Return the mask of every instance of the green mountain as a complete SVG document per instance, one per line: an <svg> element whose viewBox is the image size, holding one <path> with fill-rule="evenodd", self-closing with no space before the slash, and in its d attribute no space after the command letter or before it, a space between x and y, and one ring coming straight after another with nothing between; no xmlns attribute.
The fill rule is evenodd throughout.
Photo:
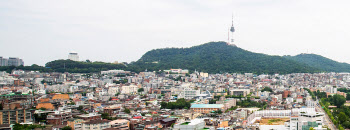
<svg viewBox="0 0 350 130"><path fill-rule="evenodd" d="M188 48L172 48L158 49L152 50L146 53L137 61L131 64L132 70L138 71L142 71L146 69L150 71L156 71L166 69L177 68L188 69L193 72L194 70L212 73L235 72L249 72L261 74L262 73L280 73L282 74L287 73L310 72L318 72L319 70L308 65L284 58L280 56L273 56L262 54L250 52L234 46L227 45L226 42L212 42Z"/></svg>
<svg viewBox="0 0 350 130"><path fill-rule="evenodd" d="M127 67L125 65L121 64L116 64L101 62L80 62L69 60L57 60L53 61L46 63L45 67L56 72L61 72L80 73L84 73L97 72L114 69L127 69Z"/></svg>
<svg viewBox="0 0 350 130"><path fill-rule="evenodd" d="M330 59L319 55L313 54L298 54L300 55L292 56L284 56L285 58L296 61L296 62L303 63L315 68L318 68L323 71L330 72L350 72L350 64L345 63L341 63Z"/></svg>
<svg viewBox="0 0 350 130"><path fill-rule="evenodd" d="M57 60L49 62L44 66L46 67L36 65L28 66L1 66L0 71L5 71L10 72L15 69L28 70L34 70L44 72L60 72L83 73L99 72L104 70L117 69L121 69L136 72L140 72L145 70L154 71L176 68L188 69L193 72L194 70L211 73L223 73L227 72L232 73L246 73L244 72L260 74L264 73L269 74L278 73L282 74L291 73L303 73L326 72L350 72L350 64L337 62L319 55L311 54L302 54L294 56L272 56L264 54L255 53L233 46L227 45L226 42L212 42L188 48L172 48L156 49L146 52L137 62L132 62L128 65L99 62L79 62L68 60Z"/></svg>

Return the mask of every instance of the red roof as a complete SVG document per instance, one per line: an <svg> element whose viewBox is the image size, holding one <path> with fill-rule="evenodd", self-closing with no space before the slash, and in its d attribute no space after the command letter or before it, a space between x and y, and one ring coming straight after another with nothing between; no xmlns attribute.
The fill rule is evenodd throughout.
<svg viewBox="0 0 350 130"><path fill-rule="evenodd" d="M139 119L143 117L140 116L137 116L133 117L133 119Z"/></svg>
<svg viewBox="0 0 350 130"><path fill-rule="evenodd" d="M270 79L264 79L261 81L266 82L268 81L269 82L273 81Z"/></svg>

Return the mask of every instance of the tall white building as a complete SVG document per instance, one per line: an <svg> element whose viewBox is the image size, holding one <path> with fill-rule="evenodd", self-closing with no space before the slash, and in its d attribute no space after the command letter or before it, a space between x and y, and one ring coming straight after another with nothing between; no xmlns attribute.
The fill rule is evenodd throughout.
<svg viewBox="0 0 350 130"><path fill-rule="evenodd" d="M6 58L1 58L1 62L2 60L1 65L2 66L8 66L8 59Z"/></svg>
<svg viewBox="0 0 350 130"><path fill-rule="evenodd" d="M20 59L16 57L9 57L8 62L8 66L19 66L24 64L22 59Z"/></svg>
<svg viewBox="0 0 350 130"><path fill-rule="evenodd" d="M24 65L24 64L23 60L16 57L9 57L8 59L6 58L0 57L0 66L17 66Z"/></svg>
<svg viewBox="0 0 350 130"><path fill-rule="evenodd" d="M132 84L128 86L122 86L122 90L121 93L124 94L130 94L137 93L139 87L135 85Z"/></svg>
<svg viewBox="0 0 350 130"><path fill-rule="evenodd" d="M115 96L115 93L116 95L119 91L119 87L109 87L108 90L108 95L111 96Z"/></svg>
<svg viewBox="0 0 350 130"><path fill-rule="evenodd" d="M200 90L194 90L190 88L186 88L181 92L180 93L178 96L178 98L191 99L192 99L197 96L200 95Z"/></svg>
<svg viewBox="0 0 350 130"><path fill-rule="evenodd" d="M78 53L74 52L70 52L72 53L69 53L68 58L69 59L73 61L79 61L79 57Z"/></svg>
<svg viewBox="0 0 350 130"><path fill-rule="evenodd" d="M337 88L330 85L327 85L326 88L326 92L333 93L337 93Z"/></svg>
<svg viewBox="0 0 350 130"><path fill-rule="evenodd" d="M0 57L0 66L5 66L5 65L4 65L5 63L2 62L6 60L3 57ZM7 61L6 62L7 63ZM7 65L6 66L7 66Z"/></svg>

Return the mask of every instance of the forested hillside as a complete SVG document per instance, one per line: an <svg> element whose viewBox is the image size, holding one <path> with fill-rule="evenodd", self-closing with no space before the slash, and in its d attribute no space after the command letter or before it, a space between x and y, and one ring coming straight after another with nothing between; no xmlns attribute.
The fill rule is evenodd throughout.
<svg viewBox="0 0 350 130"><path fill-rule="evenodd" d="M250 52L237 47L228 45L224 42L212 42L188 48L174 48L158 49L152 50L143 55L137 62L133 63L134 68L141 70L147 69L148 70L156 70L176 68L180 68L192 70L195 70L212 73L235 72L269 73L286 73L309 72L317 72L318 69L309 66L305 64L296 62L279 56L270 56L268 55Z"/></svg>
<svg viewBox="0 0 350 130"><path fill-rule="evenodd" d="M313 54L298 54L300 55L292 56L284 56L285 58L293 60L297 62L304 63L312 67L317 68L318 68L323 71L328 72L350 72L350 64L345 63L341 63L330 59L319 55Z"/></svg>

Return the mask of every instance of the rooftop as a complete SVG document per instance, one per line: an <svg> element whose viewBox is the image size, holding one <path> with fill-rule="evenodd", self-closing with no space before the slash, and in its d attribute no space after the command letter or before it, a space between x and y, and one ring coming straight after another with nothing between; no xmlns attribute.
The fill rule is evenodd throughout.
<svg viewBox="0 0 350 130"><path fill-rule="evenodd" d="M193 108L221 108L225 106L222 104L194 104L190 107Z"/></svg>
<svg viewBox="0 0 350 130"><path fill-rule="evenodd" d="M116 119L118 120L114 120L109 123L112 124L116 124L121 123L125 123L129 122L129 120L121 119Z"/></svg>
<svg viewBox="0 0 350 130"><path fill-rule="evenodd" d="M263 118L259 121L255 121L261 125L284 125L284 122L286 122L290 120L290 118Z"/></svg>
<svg viewBox="0 0 350 130"><path fill-rule="evenodd" d="M99 120L91 120L87 122L83 123L86 124L94 124L107 123L111 121L107 120L103 120L97 119Z"/></svg>

